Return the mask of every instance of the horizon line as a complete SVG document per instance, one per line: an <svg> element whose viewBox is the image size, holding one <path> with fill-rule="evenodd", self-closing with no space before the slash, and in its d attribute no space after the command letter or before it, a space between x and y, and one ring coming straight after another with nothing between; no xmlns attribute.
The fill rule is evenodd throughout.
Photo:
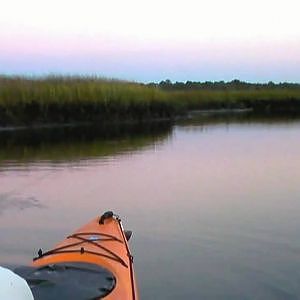
<svg viewBox="0 0 300 300"><path fill-rule="evenodd" d="M262 81L249 81L236 77L229 80L223 80L225 79L217 80L207 80L201 81L189 79L185 80L172 80L168 78L163 78L165 79L147 81L122 78L114 77L91 73L67 73L48 72L44 73L28 73L30 74L22 73L0 73L0 78L9 78L13 79L19 78L24 79L35 80L51 78L63 78L70 79L74 78L87 79L95 79L109 81L113 81L128 82L140 84L159 84L168 81L172 84L181 83L187 84L188 82L201 84L208 83L222 83L226 84L231 83L235 81L242 83L257 85L264 85L273 84L277 85L284 84L300 85L300 82L294 81L276 81L272 80Z"/></svg>

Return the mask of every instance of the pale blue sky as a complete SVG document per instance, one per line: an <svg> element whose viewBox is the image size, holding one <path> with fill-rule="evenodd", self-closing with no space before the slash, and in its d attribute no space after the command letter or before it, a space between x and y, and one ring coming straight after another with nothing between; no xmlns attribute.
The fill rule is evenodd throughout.
<svg viewBox="0 0 300 300"><path fill-rule="evenodd" d="M74 74L91 74L143 81L157 81L167 78L174 80L230 80L234 78L250 81L300 81L300 20L298 16L300 9L300 1L292 0L279 1L261 0L246 1L240 0L210 0L160 1L130 0L126 1L114 0L108 1L90 0L84 1L54 0L0 1L1 6L0 17L0 73L15 74L44 74L51 73Z"/></svg>

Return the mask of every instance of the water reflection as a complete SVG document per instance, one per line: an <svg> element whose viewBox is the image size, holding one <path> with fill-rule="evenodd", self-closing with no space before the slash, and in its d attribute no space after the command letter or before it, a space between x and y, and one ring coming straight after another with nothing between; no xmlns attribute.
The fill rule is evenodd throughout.
<svg viewBox="0 0 300 300"><path fill-rule="evenodd" d="M250 112L246 112L232 113L230 111L226 113L219 113L216 111L215 113L205 112L197 112L193 113L187 118L178 121L177 124L182 127L191 127L195 126L197 129L201 129L201 127L214 126L222 124L225 125L235 124L254 125L260 125L264 124L269 126L274 125L279 125L281 126L296 123L300 121L300 114L298 113L284 115L286 114L262 114Z"/></svg>
<svg viewBox="0 0 300 300"><path fill-rule="evenodd" d="M63 127L43 129L38 129L0 131L0 170L10 167L18 168L23 165L29 165L33 166L37 162L36 167L44 162L53 165L61 163L70 163L82 160L114 157L123 153L129 153L144 149L148 147L156 147L170 136L171 124L167 122L157 122L159 123L141 124L134 124L97 126L93 125Z"/></svg>
<svg viewBox="0 0 300 300"><path fill-rule="evenodd" d="M300 299L300 203L299 199L300 189L300 121L293 119L268 119L259 116L200 116L192 120L181 121L172 127L159 125L157 130L143 132L139 127L137 133L126 132L119 134L95 134L88 131L81 136L75 129L73 135L67 133L58 140L55 129L51 135L54 140L43 139L43 134L33 143L19 133L13 137L6 137L1 153L0 192L4 200L12 190L15 196L25 199L29 196L39 200L48 209L6 209L0 218L1 238L0 250L2 262L26 264L35 254L34 250L41 248L48 249L79 226L104 210L111 209L117 212L123 219L125 226L134 231L131 247L135 255L135 263L142 299L205 299L209 300L222 299L252 299L263 300ZM11 172L6 160L15 161L15 167ZM86 164L86 168L78 168L78 161ZM38 168L39 162L43 162L44 168ZM105 164L96 163L108 159ZM25 164L32 167L24 169ZM23 165L22 173L18 168Z"/></svg>
<svg viewBox="0 0 300 300"><path fill-rule="evenodd" d="M24 196L12 193L0 193L0 216L8 210L12 209L21 211L26 209L35 208L41 209L42 208L46 208L46 205L40 203L40 201L34 197L33 196L25 197Z"/></svg>

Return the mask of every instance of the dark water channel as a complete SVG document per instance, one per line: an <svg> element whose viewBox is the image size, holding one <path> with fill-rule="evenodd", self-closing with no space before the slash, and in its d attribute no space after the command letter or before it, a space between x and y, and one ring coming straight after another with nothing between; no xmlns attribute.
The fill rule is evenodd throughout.
<svg viewBox="0 0 300 300"><path fill-rule="evenodd" d="M300 299L300 119L269 119L246 117L219 117L199 117L172 125L163 123L147 126L137 125L101 128L72 128L25 131L0 131L0 264L25 264L34 256L39 248L48 249L78 227L105 210L112 209L121 216L126 227L134 231L131 247L134 254L141 299Z"/></svg>

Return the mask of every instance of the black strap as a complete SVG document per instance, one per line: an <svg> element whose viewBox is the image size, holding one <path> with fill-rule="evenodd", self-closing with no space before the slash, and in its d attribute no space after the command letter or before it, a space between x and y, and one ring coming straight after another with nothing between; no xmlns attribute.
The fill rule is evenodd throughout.
<svg viewBox="0 0 300 300"><path fill-rule="evenodd" d="M80 253L82 254L87 253L91 254L105 257L121 263L124 267L128 267L122 258L115 253L104 246L99 244L98 242L107 241L114 241L123 243L121 240L114 236L106 234L101 233L97 233L91 232L93 233L77 233L69 236L66 238L71 238L79 240L79 241L63 246L59 247L43 253L41 248L38 253L38 256L33 259L35 261L43 257L55 254L66 253ZM85 244L91 244L101 249L109 254L105 254L92 251L86 250L82 247L78 250L74 250L68 249L77 246L83 246ZM99 236L99 240L91 240L84 237L88 235ZM106 238L102 240L101 236L105 236Z"/></svg>

